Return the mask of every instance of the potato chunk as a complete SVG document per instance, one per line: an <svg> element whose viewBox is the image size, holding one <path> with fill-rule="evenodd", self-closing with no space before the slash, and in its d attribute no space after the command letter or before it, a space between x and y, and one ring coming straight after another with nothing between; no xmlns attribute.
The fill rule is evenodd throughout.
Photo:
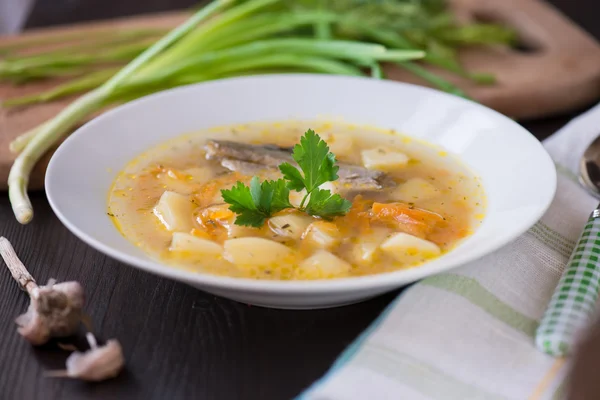
<svg viewBox="0 0 600 400"><path fill-rule="evenodd" d="M211 168L205 167L192 167L182 171L186 176L187 180L197 184L205 183L209 181L210 179L214 177L215 173Z"/></svg>
<svg viewBox="0 0 600 400"><path fill-rule="evenodd" d="M236 238L252 236L258 236L261 231L257 228L251 227L238 225L234 223L235 217L229 222L222 224L226 229L228 238Z"/></svg>
<svg viewBox="0 0 600 400"><path fill-rule="evenodd" d="M396 259L396 260L406 264L415 264L440 255L441 251L437 245L427 240L405 233L396 233L380 245L382 250Z"/></svg>
<svg viewBox="0 0 600 400"><path fill-rule="evenodd" d="M440 195L440 191L432 184L426 180L421 178L413 178L408 180L395 189L392 195L395 199L409 203L417 201L422 201L434 199Z"/></svg>
<svg viewBox="0 0 600 400"><path fill-rule="evenodd" d="M290 191L289 199L291 204L296 208L300 208L301 202L307 192L306 189L303 189L299 192L294 190ZM329 190L333 194L339 193L339 185L335 182L325 182L319 186L319 189L325 190ZM308 196L305 201L304 206L309 202L310 196Z"/></svg>
<svg viewBox="0 0 600 400"><path fill-rule="evenodd" d="M315 247L326 249L330 249L341 242L341 238L340 231L334 223L326 221L315 221L308 226L302 237L305 240Z"/></svg>
<svg viewBox="0 0 600 400"><path fill-rule="evenodd" d="M351 265L342 259L327 251L323 250L318 250L317 252L303 261L298 267L295 272L295 277L301 279L322 279L338 277L347 275L351 269Z"/></svg>
<svg viewBox="0 0 600 400"><path fill-rule="evenodd" d="M205 239L186 233L174 232L169 250L172 252L183 253L188 253L210 257L217 257L222 255L223 251L223 247L220 245L210 240Z"/></svg>
<svg viewBox="0 0 600 400"><path fill-rule="evenodd" d="M210 179L215 174L208 168L198 167L194 167L185 170L181 170L173 168L163 168L157 176L158 180L163 184L166 190L188 195L198 188L198 185L204 183Z"/></svg>
<svg viewBox="0 0 600 400"><path fill-rule="evenodd" d="M270 229L277 235L296 240L300 239L306 229L314 219L312 217L294 214L283 214L285 215L276 216L269 219L268 224Z"/></svg>
<svg viewBox="0 0 600 400"><path fill-rule="evenodd" d="M194 205L188 196L170 191L165 191L160 198L153 211L168 231L189 232L193 227L193 218L192 214L194 207Z"/></svg>
<svg viewBox="0 0 600 400"><path fill-rule="evenodd" d="M302 200L306 194L306 191L307 190L303 189L299 192L298 192L294 190L290 191L289 198L290 203L296 208L299 208Z"/></svg>
<svg viewBox="0 0 600 400"><path fill-rule="evenodd" d="M359 264L368 264L373 262L376 255L380 250L380 246L390 235L391 230L386 228L375 227L372 232L366 235L358 237L356 241L352 246L351 254L353 262Z"/></svg>
<svg viewBox="0 0 600 400"><path fill-rule="evenodd" d="M254 268L269 268L283 264L292 264L296 262L295 252L286 246L282 244L268 239L255 237L247 237L243 238L228 239L224 242L225 258L239 267L247 269Z"/></svg>
<svg viewBox="0 0 600 400"><path fill-rule="evenodd" d="M327 143L330 149L330 151L338 156L343 155L347 155L351 153L354 147L354 139L350 135L342 134L330 134L324 139Z"/></svg>
<svg viewBox="0 0 600 400"><path fill-rule="evenodd" d="M338 193L339 191L337 182L325 182L319 186L319 189L324 190L328 190L333 194Z"/></svg>
<svg viewBox="0 0 600 400"><path fill-rule="evenodd" d="M387 149L382 147L361 151L362 161L364 166L369 169L384 170L388 170L406 166L409 160L409 157L403 153Z"/></svg>

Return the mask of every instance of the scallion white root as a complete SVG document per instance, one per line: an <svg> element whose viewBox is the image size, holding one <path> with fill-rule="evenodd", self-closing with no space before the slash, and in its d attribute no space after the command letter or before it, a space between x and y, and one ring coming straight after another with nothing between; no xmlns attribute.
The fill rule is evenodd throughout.
<svg viewBox="0 0 600 400"><path fill-rule="evenodd" d="M35 137L40 131L44 124L41 124L34 128L22 134L21 134L11 141L9 145L9 149L12 153L17 154L23 150L33 137Z"/></svg>

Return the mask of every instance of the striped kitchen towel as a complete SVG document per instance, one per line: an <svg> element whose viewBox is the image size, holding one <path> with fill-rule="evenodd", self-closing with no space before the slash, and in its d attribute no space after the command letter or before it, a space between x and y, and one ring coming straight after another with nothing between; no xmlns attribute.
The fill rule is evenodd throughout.
<svg viewBox="0 0 600 400"><path fill-rule="evenodd" d="M464 400L513 400L562 399L569 360L553 358L539 351L535 345L535 331L591 210L596 207L597 201L579 186L576 174L580 157L588 144L600 133L600 105L572 121L543 144L554 159L558 173L557 194L550 208L540 221L527 232L497 252L450 272L427 278L405 290L361 336L338 359L328 373L298 397L302 400L419 400L423 399Z"/></svg>

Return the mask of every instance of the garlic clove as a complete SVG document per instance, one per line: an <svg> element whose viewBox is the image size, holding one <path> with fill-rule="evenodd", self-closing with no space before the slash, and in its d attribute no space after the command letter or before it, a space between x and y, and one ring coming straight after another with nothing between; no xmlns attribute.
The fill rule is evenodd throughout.
<svg viewBox="0 0 600 400"><path fill-rule="evenodd" d="M84 292L82 287L78 282L70 281L40 287L37 298L37 310L45 320L52 337L66 337L75 334L79 329L83 314L82 308L84 303Z"/></svg>
<svg viewBox="0 0 600 400"><path fill-rule="evenodd" d="M56 283L51 278L47 285L37 287L31 291L31 302L26 313L18 317L15 321L19 327L18 332L27 340L34 345L41 345L45 343L52 337L66 337L75 334L78 330L83 316L84 294L82 286L77 282L72 281L68 282Z"/></svg>
<svg viewBox="0 0 600 400"><path fill-rule="evenodd" d="M117 376L123 367L125 362L120 343L116 340L108 340L104 346L97 346L95 339L89 332L87 336L91 346L90 350L83 352L74 352L66 359L67 376L89 381L100 381Z"/></svg>
<svg viewBox="0 0 600 400"><path fill-rule="evenodd" d="M84 290L82 286L79 282L73 281L65 281L67 282L56 283L51 287L55 290L64 293L68 300L72 308L83 308L85 300L85 295Z"/></svg>
<svg viewBox="0 0 600 400"><path fill-rule="evenodd" d="M36 311L34 302L32 302L27 309L26 313L22 314L15 319L15 323L18 325L17 332L33 345L37 346L45 344L49 339L51 335L48 325Z"/></svg>

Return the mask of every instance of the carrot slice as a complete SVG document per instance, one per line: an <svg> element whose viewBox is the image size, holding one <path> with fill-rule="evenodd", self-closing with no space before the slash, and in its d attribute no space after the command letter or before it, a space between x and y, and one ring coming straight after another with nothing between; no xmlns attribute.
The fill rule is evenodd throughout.
<svg viewBox="0 0 600 400"><path fill-rule="evenodd" d="M353 199L351 208L346 215L336 218L336 223L344 235L367 234L370 230L370 224L371 216L369 210L372 203L372 200L363 199L362 195L358 195Z"/></svg>
<svg viewBox="0 0 600 400"><path fill-rule="evenodd" d="M204 208L214 204L214 199L221 189L229 188L238 181L248 184L251 178L238 174L237 172L233 172L214 179L202 185L199 190L193 193L194 202L200 207Z"/></svg>
<svg viewBox="0 0 600 400"><path fill-rule="evenodd" d="M379 218L395 218L403 215L411 218L417 221L428 223L435 223L445 220L442 216L436 213L422 209L413 207L405 203L395 202L397 203L380 203L374 202L372 208L373 214Z"/></svg>
<svg viewBox="0 0 600 400"><path fill-rule="evenodd" d="M388 223L393 225L395 229L423 238L439 223L445 220L443 217L436 213L422 209L416 208L404 203L373 203L372 212L373 219Z"/></svg>

